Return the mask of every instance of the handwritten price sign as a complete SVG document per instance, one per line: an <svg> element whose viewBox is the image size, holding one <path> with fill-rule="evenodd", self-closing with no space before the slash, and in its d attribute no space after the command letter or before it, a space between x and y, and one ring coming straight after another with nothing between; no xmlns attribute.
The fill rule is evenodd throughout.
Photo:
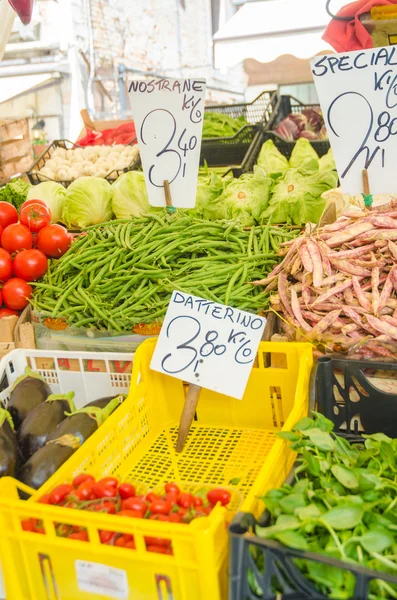
<svg viewBox="0 0 397 600"><path fill-rule="evenodd" d="M266 322L262 317L181 292L174 291L172 296L151 363L151 368L182 380L238 399L242 398Z"/></svg>
<svg viewBox="0 0 397 600"><path fill-rule="evenodd" d="M174 206L182 208L194 208L196 201L196 192L202 133L206 80L184 79L154 79L150 81L132 81L129 87L133 116L137 133L139 149L148 192L149 202L152 206L165 206L164 181L169 181Z"/></svg>
<svg viewBox="0 0 397 600"><path fill-rule="evenodd" d="M311 66L336 164L343 191L353 195L363 193L362 172L364 168L368 169L371 193L388 193L396 190L397 113L397 47L392 46L362 51L316 57L311 60Z"/></svg>

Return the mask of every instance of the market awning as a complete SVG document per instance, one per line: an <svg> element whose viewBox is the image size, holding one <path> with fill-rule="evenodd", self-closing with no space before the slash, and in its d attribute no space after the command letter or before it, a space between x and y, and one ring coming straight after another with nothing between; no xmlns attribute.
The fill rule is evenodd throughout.
<svg viewBox="0 0 397 600"><path fill-rule="evenodd" d="M20 76L6 77L0 77L0 104L18 95L29 91L51 81L59 80L60 76L59 73L42 73L40 74L33 74Z"/></svg>
<svg viewBox="0 0 397 600"><path fill-rule="evenodd" d="M248 2L215 34L214 39L215 67L221 69L229 68L248 58L252 58L260 62L271 62L283 55L291 55L301 59L306 59L323 51L332 50L330 46L325 42L321 38L330 19L325 9L325 0L266 0L257 2ZM345 0L340 0L340 5L345 4ZM339 1L335 1L336 9Z"/></svg>

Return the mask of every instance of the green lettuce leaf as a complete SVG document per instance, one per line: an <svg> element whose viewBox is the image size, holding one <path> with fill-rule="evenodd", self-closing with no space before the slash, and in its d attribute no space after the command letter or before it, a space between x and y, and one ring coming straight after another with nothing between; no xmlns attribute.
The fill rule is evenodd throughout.
<svg viewBox="0 0 397 600"><path fill-rule="evenodd" d="M259 167L263 168L266 174L273 177L276 177L285 172L290 167L287 158L278 150L273 141L270 139L263 144L258 157L257 164Z"/></svg>
<svg viewBox="0 0 397 600"><path fill-rule="evenodd" d="M333 154L331 147L326 154L322 156L319 160L319 170L335 170L336 172L336 166Z"/></svg>
<svg viewBox="0 0 397 600"><path fill-rule="evenodd" d="M317 170L319 170L319 158L317 154L309 140L304 138L300 138L296 143L293 149L289 162L290 167L294 168L298 168L302 166L307 162L315 160L317 165Z"/></svg>

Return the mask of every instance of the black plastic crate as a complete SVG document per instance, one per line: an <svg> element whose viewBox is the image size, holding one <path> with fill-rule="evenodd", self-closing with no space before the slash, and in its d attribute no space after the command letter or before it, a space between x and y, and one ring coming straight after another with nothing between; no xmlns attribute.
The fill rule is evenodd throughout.
<svg viewBox="0 0 397 600"><path fill-rule="evenodd" d="M355 564L343 562L337 559L315 553L288 548L276 540L258 538L253 532L256 522L252 514L238 513L229 527L230 541L231 545L229 571L229 600L326 600L327 596L322 595L314 586L300 571L294 561L298 559L305 559L349 571L355 578L355 591L350 600L368 600L371 581L375 579L390 583L397 584L397 577L386 573L372 570ZM258 520L258 525L265 526L269 523L269 514L266 510ZM257 562L264 565L260 570L257 566Z"/></svg>
<svg viewBox="0 0 397 600"><path fill-rule="evenodd" d="M312 375L312 381L310 393L311 406L316 409L334 423L334 432L354 441L361 434L383 433L391 437L397 437L397 394L386 393L376 387L375 381L370 382L368 378L380 380L385 378L397 380L397 363L363 360L357 360L335 357L321 357L316 361Z"/></svg>
<svg viewBox="0 0 397 600"><path fill-rule="evenodd" d="M206 164L211 167L220 166L232 166L237 167L242 165L251 152L251 146L259 129L266 126L273 114L278 101L278 97L276 92L262 92L255 100L250 103L233 104L227 105L206 106L204 111L222 113L235 118L243 116L249 124L242 127L234 136L226 137L203 138L202 142L200 158L200 165Z"/></svg>
<svg viewBox="0 0 397 600"><path fill-rule="evenodd" d="M53 180L37 172L45 165L46 161L50 159L53 153L56 148L70 149L75 148L84 148L81 146L68 140L55 140L36 160L30 169L27 173L27 177L32 185L36 185L44 181L53 181ZM105 178L111 183L115 181L122 173L136 169L141 165L139 154L130 164L130 165L120 170L114 170L108 173ZM71 180L56 181L67 188L72 182ZM136 139L132 142L135 143Z"/></svg>

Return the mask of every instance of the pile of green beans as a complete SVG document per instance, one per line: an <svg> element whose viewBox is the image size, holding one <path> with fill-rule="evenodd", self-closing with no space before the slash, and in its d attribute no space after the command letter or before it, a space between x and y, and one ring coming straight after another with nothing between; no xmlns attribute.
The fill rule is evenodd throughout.
<svg viewBox="0 0 397 600"><path fill-rule="evenodd" d="M202 220L178 214L161 216L155 214L129 220L118 220L91 227L75 241L69 251L58 260L52 260L43 280L34 284L33 307L40 315L65 319L70 326L129 332L136 324L160 322L165 315L172 291L177 290L242 309L257 313L267 308L268 295L248 282L265 277L281 259L276 254L280 244L296 236L299 231L268 225L245 230L233 223Z"/></svg>

